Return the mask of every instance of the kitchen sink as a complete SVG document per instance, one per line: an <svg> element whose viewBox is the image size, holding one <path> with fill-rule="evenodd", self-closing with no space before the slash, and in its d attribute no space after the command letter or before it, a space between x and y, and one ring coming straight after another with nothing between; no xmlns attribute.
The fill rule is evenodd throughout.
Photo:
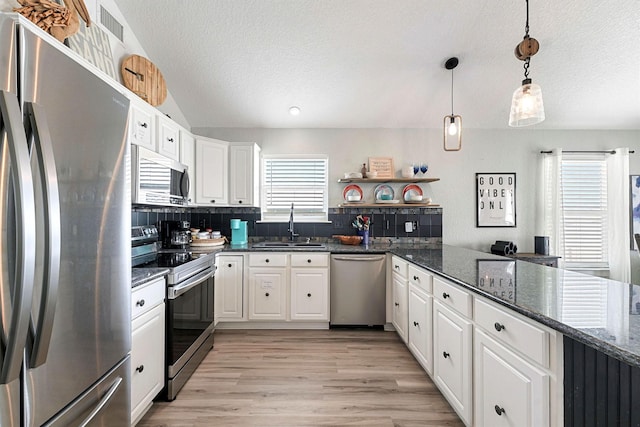
<svg viewBox="0 0 640 427"><path fill-rule="evenodd" d="M325 249L326 245L322 243L312 242L259 242L252 245L253 248L259 248L282 249L299 249L306 248L321 249Z"/></svg>

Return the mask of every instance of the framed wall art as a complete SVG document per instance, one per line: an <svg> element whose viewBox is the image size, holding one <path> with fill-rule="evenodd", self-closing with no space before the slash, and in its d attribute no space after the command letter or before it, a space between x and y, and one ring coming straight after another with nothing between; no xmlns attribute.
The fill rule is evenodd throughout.
<svg viewBox="0 0 640 427"><path fill-rule="evenodd" d="M476 173L476 227L516 227L516 173Z"/></svg>
<svg viewBox="0 0 640 427"><path fill-rule="evenodd" d="M516 260L492 260L477 260L477 286L484 291L504 300L514 303L516 295Z"/></svg>

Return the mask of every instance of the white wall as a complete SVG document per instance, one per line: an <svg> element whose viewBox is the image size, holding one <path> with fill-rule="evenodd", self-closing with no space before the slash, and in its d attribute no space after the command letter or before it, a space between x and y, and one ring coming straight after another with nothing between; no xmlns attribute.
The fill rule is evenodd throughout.
<svg viewBox="0 0 640 427"><path fill-rule="evenodd" d="M346 172L357 172L369 156L393 157L396 169L415 161L426 161L429 165L428 176L441 178L438 182L423 185L426 195L443 206L443 243L486 251L495 240L507 240L516 242L520 252L533 252L533 236L539 233L535 229L535 202L537 166L541 150L559 147L568 150L596 150L626 147L637 150L631 155L630 174L640 174L640 131L549 131L529 129L501 130L464 130L462 152L443 152L440 130L412 129L250 129L194 128L193 133L231 141L255 141L261 146L263 154L302 153L325 154L329 155L330 191L329 198L330 206L335 206L342 201L342 189L344 185L336 182ZM516 204L517 228L475 228L475 176L476 172L516 172ZM372 185L367 184L363 191L372 191ZM394 189L402 189L401 184Z"/></svg>

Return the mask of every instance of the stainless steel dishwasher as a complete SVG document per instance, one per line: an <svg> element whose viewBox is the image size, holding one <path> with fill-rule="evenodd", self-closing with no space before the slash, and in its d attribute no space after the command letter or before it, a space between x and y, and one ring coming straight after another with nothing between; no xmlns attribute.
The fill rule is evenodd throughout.
<svg viewBox="0 0 640 427"><path fill-rule="evenodd" d="M386 324L386 263L384 254L335 254L331 256L330 277L330 326L377 326Z"/></svg>

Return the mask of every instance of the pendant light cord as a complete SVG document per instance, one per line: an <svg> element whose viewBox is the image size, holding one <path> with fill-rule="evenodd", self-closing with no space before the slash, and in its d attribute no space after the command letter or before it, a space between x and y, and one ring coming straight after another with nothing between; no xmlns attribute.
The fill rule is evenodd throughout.
<svg viewBox="0 0 640 427"><path fill-rule="evenodd" d="M526 1L526 15L525 34L524 38L525 40L530 37L529 36L529 4L528 0L524 0ZM528 56L524 61L524 74L525 80L529 78L529 74L530 56Z"/></svg>
<svg viewBox="0 0 640 427"><path fill-rule="evenodd" d="M453 68L451 71L451 108L452 112L451 114L453 117L454 113L454 105L453 86Z"/></svg>

